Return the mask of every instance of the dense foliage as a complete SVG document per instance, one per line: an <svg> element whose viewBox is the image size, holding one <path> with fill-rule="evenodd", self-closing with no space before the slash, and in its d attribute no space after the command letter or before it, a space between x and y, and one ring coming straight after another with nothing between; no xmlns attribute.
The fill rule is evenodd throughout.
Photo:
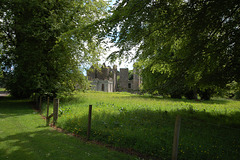
<svg viewBox="0 0 240 160"><path fill-rule="evenodd" d="M106 14L106 2L103 0L96 1L78 0L17 0L7 1L9 0L2 0L0 3L0 42L1 46L0 57L3 71L5 72L6 84L6 88L10 91L13 96L20 97L28 97L34 93L44 94L47 93L55 96L59 93L72 91L77 87L85 87L86 81L81 70L79 65L96 60L100 51L97 40L94 35L98 32L97 27L92 25L98 19L103 18Z"/></svg>
<svg viewBox="0 0 240 160"><path fill-rule="evenodd" d="M118 2L113 11L112 16L106 20L108 34L120 49L120 51L114 53L109 57L114 60L116 57L129 56L134 46L138 50L135 56L138 60L143 72L143 87L147 90L162 92L178 96L187 92L198 92L203 95L206 99L210 98L208 95L212 93L219 88L223 88L234 80L239 83L240 78L238 72L240 68L240 41L238 37L240 36L240 4L238 0L211 0L207 1L203 0L192 0L188 2L183 0L144 0L140 1L136 0L123 0Z"/></svg>

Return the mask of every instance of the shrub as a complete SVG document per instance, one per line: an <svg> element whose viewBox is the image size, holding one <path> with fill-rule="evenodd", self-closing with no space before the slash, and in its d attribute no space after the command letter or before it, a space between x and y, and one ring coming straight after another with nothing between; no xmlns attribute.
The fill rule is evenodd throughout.
<svg viewBox="0 0 240 160"><path fill-rule="evenodd" d="M201 100L210 100L210 99L213 95L214 94L214 90L212 89L202 89L204 90L200 90L199 93L199 94L201 98Z"/></svg>
<svg viewBox="0 0 240 160"><path fill-rule="evenodd" d="M234 99L235 99L239 100L240 98L240 91L237 91L235 94Z"/></svg>
<svg viewBox="0 0 240 160"><path fill-rule="evenodd" d="M196 99L197 98L196 93L192 90L188 91L183 95L186 97L186 98L192 100L192 99Z"/></svg>

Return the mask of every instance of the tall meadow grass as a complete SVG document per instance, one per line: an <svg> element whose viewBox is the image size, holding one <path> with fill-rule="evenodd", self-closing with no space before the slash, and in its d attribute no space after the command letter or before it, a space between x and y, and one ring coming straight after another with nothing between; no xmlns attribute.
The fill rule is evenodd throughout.
<svg viewBox="0 0 240 160"><path fill-rule="evenodd" d="M60 100L60 115L57 126L68 131L82 136L86 136L88 120L88 106L93 104L92 119L92 124L91 139L117 147L135 151L147 156L155 158L168 159L171 157L172 146L173 140L174 124L176 116L180 115L182 119L180 135L179 154L179 159L224 159L227 157L233 159L239 157L240 145L240 102L231 100L221 99L216 99L209 101L199 101L168 99L160 97L154 97L147 95L136 95L128 93L116 93L94 92L90 92L83 93L77 93L73 96L64 98Z"/></svg>

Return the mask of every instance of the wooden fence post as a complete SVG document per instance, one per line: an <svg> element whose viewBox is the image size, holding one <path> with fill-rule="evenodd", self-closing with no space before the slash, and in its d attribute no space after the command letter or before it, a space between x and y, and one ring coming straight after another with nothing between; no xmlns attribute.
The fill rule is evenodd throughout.
<svg viewBox="0 0 240 160"><path fill-rule="evenodd" d="M35 95L35 107L37 110L39 106L38 97L39 96Z"/></svg>
<svg viewBox="0 0 240 160"><path fill-rule="evenodd" d="M91 121L92 109L92 105L89 105L89 109L88 122L88 126L87 135L87 139L88 141L90 137L91 127Z"/></svg>
<svg viewBox="0 0 240 160"><path fill-rule="evenodd" d="M176 118L175 125L174 134L173 145L172 156L172 160L177 160L178 149L179 139L180 127L181 121L181 117L178 115Z"/></svg>
<svg viewBox="0 0 240 160"><path fill-rule="evenodd" d="M40 96L39 99L39 104L38 108L41 113L42 105L42 96Z"/></svg>
<svg viewBox="0 0 240 160"><path fill-rule="evenodd" d="M47 109L46 122L46 126L49 126L49 120L50 122L49 113L49 100L50 98L48 96L47 103Z"/></svg>
<svg viewBox="0 0 240 160"><path fill-rule="evenodd" d="M55 99L54 102L55 102L53 108L54 106L53 111L53 126L55 126L57 122L58 116L59 100L60 99Z"/></svg>

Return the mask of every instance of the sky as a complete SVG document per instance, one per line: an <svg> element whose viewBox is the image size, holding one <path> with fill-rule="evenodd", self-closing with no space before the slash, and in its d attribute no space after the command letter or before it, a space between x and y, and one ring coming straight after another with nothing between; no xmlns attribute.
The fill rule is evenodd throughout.
<svg viewBox="0 0 240 160"><path fill-rule="evenodd" d="M129 61L125 60L123 60L122 59L121 64L119 60L115 61L115 63L109 63L111 62L107 61L107 58L112 52L120 50L118 48L114 46L113 47L109 47L115 44L111 43L108 43L108 45L107 46L111 49L107 49L106 53L104 54L106 55L102 55L101 59L100 57L101 61L99 62L100 64L104 63L107 65L105 66L110 66L112 67L113 65L117 65L119 71L120 68L129 68L127 69L132 70L133 68L133 63L135 62L131 62L129 59Z"/></svg>
<svg viewBox="0 0 240 160"><path fill-rule="evenodd" d="M109 47L115 45L112 43L108 43L107 47L111 48L107 50L105 54L105 56L104 54L101 58L101 61L99 62L100 64L104 63L107 65L105 66L110 66L112 67L113 65L117 65L119 71L120 68L129 68L127 69L132 70L133 68L133 64L134 62L127 61L125 60L121 61L121 65L119 60L118 60L113 64L106 60L109 55L113 52L119 50L118 48L114 46L115 47ZM117 0L112 0L110 3L110 5L113 5L116 1ZM108 41L107 39L106 41Z"/></svg>

